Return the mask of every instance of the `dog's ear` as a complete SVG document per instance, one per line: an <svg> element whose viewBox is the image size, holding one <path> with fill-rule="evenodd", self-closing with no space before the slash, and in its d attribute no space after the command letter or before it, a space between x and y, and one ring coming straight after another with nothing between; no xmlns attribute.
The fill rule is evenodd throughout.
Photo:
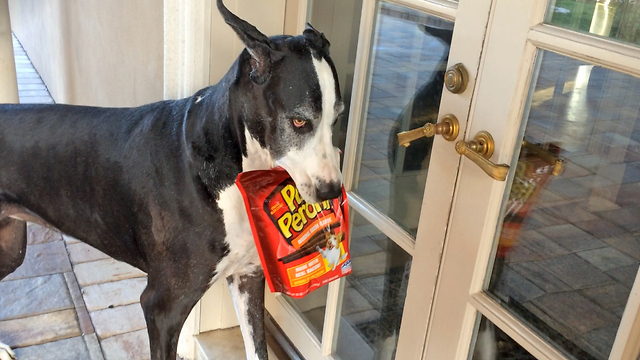
<svg viewBox="0 0 640 360"><path fill-rule="evenodd" d="M341 232L335 234L336 239L339 244L341 242L344 235L344 232L341 231Z"/></svg>
<svg viewBox="0 0 640 360"><path fill-rule="evenodd" d="M226 23L236 32L246 47L251 57L251 64L252 70L250 74L251 79L257 84L263 84L268 80L271 74L273 63L281 58L283 54L275 49L274 43L265 35L259 31L256 27L241 19L226 8L222 0L217 0L217 5L218 9Z"/></svg>
<svg viewBox="0 0 640 360"><path fill-rule="evenodd" d="M329 52L330 42L326 38L324 34L315 29L310 23L306 23L306 28L303 33L303 36L312 44L317 48L323 51L329 56Z"/></svg>

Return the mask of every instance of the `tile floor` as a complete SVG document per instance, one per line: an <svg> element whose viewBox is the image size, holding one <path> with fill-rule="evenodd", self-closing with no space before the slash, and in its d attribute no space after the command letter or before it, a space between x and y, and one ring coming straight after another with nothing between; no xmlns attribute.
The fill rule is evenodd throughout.
<svg viewBox="0 0 640 360"><path fill-rule="evenodd" d="M146 284L146 274L130 266L112 259L91 247L75 239L51 231L34 224L29 224L27 253L24 264L0 283L0 339L14 348L19 360L134 360L149 359L148 340L143 314L139 304L139 297ZM20 103L54 103L47 89L18 41L14 37L14 46L20 99Z"/></svg>

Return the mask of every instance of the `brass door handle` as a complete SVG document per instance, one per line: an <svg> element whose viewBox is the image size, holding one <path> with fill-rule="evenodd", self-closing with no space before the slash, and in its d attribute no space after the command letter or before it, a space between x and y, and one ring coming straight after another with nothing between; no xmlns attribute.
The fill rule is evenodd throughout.
<svg viewBox="0 0 640 360"><path fill-rule="evenodd" d="M431 137L435 135L442 135L447 141L454 141L457 137L459 133L459 122L455 116L451 114L448 114L443 117L441 121L436 124L430 123L425 124L423 127L417 129L401 132L397 134L399 144L404 147L408 147L412 141L425 137Z"/></svg>
<svg viewBox="0 0 640 360"><path fill-rule="evenodd" d="M505 181L509 170L509 166L505 164L496 164L488 160L492 155L494 151L494 142L492 137L487 131L481 131L475 136L473 140L466 142L462 140L457 142L455 145L456 150L458 154L463 155L475 163L486 173L495 180L501 181Z"/></svg>

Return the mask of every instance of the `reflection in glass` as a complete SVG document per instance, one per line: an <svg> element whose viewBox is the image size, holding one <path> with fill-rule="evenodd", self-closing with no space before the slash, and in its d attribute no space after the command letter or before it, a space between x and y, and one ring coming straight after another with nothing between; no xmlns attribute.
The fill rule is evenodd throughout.
<svg viewBox="0 0 640 360"><path fill-rule="evenodd" d="M308 0L308 20L315 28L324 33L331 43L331 56L337 71L342 97L345 104L345 110L343 114L337 121L333 129L334 145L344 150L346 136L347 122L349 116L351 95L359 29L360 16L362 5L362 0L322 0L318 1ZM326 286L300 299L287 298L288 302L294 306L313 331L317 338L321 340L326 303L327 286Z"/></svg>
<svg viewBox="0 0 640 360"><path fill-rule="evenodd" d="M640 2L633 0L551 0L547 12L547 22L564 28L584 32L615 39L625 42L640 45Z"/></svg>
<svg viewBox="0 0 640 360"><path fill-rule="evenodd" d="M488 291L506 307L526 321L563 350L579 359L604 360L608 358L640 261L640 79L549 52L541 52L539 72L531 95L524 138L529 143L521 151L505 212L504 220ZM564 160L563 171L557 176L553 174L552 161L556 156Z"/></svg>
<svg viewBox="0 0 640 360"><path fill-rule="evenodd" d="M381 2L378 13L371 62L368 95L360 138L361 150L359 155L360 163L355 191L415 236L423 195L433 138L424 138L414 141L409 148L398 146L396 133L420 127L429 122L436 123L452 34L453 23L400 6Z"/></svg>
<svg viewBox="0 0 640 360"><path fill-rule="evenodd" d="M305 297L297 299L286 296L284 297L302 317L319 341L322 339L322 335L325 315L328 286L323 286L305 296Z"/></svg>
<svg viewBox="0 0 640 360"><path fill-rule="evenodd" d="M474 349L470 354L471 360L536 360L536 358L523 348L514 340L502 331L484 316L480 315L480 322L476 332Z"/></svg>
<svg viewBox="0 0 640 360"><path fill-rule="evenodd" d="M396 349L397 338L401 322L411 262L411 257L355 211L350 211L352 226L351 250L353 273L346 277L339 327L337 354L341 359L358 360L392 359Z"/></svg>

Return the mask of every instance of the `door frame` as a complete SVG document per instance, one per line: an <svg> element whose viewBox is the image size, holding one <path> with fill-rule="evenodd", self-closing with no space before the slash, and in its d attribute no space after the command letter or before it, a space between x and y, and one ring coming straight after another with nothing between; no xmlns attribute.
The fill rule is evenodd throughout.
<svg viewBox="0 0 640 360"><path fill-rule="evenodd" d="M477 314L482 314L534 356L541 359L565 360L568 358L483 292L487 273L491 270L496 235L501 226L501 212L504 200L514 175L512 170L506 182L498 182L489 178L472 162L463 158L461 165L436 293L434 308L424 355L424 359L467 359L475 329ZM520 2L497 1L491 12L490 30L481 68L478 90L474 97L469 129L465 139L472 138L478 131L487 130L493 135L496 145L493 162L516 165L524 129L522 125L532 79L536 78L536 58L539 49L551 51L638 77L640 76L640 48L611 40L563 29L543 23L548 1L525 0ZM636 277L609 359L614 360L636 360L640 351L640 345L637 341L640 331L640 278ZM454 341L455 349L438 346L445 341ZM499 75L500 82L498 86L488 84Z"/></svg>
<svg viewBox="0 0 640 360"><path fill-rule="evenodd" d="M371 44L375 41L374 32L377 4L375 0L364 0L362 10L349 124L343 169L345 189L349 192L350 206L413 257L412 266L396 357L418 359L422 357L444 241L460 158L454 150L454 144L437 137L432 148L433 159L437 159L437 166L430 167L416 240L412 236L351 190L357 182L357 165L360 152L358 136L363 128L363 112L366 107L367 91L372 55ZM474 31L455 31L449 57L449 66L461 62L467 65L470 80L466 92L456 95L444 92L440 108L440 116L450 112L459 119L462 135L465 129L481 55L492 2L488 0L464 3L462 7L449 1L391 0L390 2L446 19L461 21ZM329 285L322 339L331 339L323 342L318 341L302 319L282 296L267 297L267 307L284 331L307 359L334 359L331 355L335 350L340 314L340 304L342 300L345 281L341 279ZM432 203L443 204L434 208ZM483 18L477 14L487 14Z"/></svg>

